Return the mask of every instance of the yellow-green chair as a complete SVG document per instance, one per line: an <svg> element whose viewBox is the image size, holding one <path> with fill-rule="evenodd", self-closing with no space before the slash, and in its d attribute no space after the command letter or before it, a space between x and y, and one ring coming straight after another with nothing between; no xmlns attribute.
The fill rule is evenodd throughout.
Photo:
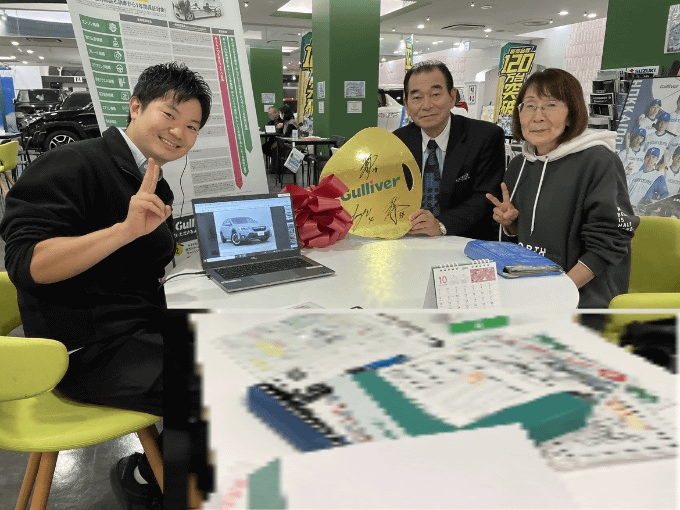
<svg viewBox="0 0 680 510"><path fill-rule="evenodd" d="M31 452L16 506L16 510L26 510L32 492L31 510L45 510L59 451L95 445L136 431L145 451L159 485L163 490L163 468L162 459L156 440L158 433L155 425L161 418L149 414L78 403L64 398L53 390L65 373L68 365L68 352L62 343L48 339L0 336L0 449L22 452Z"/></svg>
<svg viewBox="0 0 680 510"><path fill-rule="evenodd" d="M624 294L614 297L609 304L609 309L648 309L653 310L666 309L671 310L680 309L680 293L634 293L632 294ZM656 313L650 310L650 313L643 312L631 313L618 313L609 315L607 322L602 335L613 343L619 344L621 336L624 334L628 325L634 322L647 322L655 320L674 317L676 313Z"/></svg>
<svg viewBox="0 0 680 510"><path fill-rule="evenodd" d="M644 216L640 218L640 223L634 234L631 246L631 271L629 288L628 293L659 293L680 292L680 218Z"/></svg>
<svg viewBox="0 0 680 510"><path fill-rule="evenodd" d="M7 183L6 185L0 178L0 187L5 196L7 193L9 188L15 184L11 174L17 167L18 154L19 150L19 141L11 141L0 145L0 171L4 176Z"/></svg>
<svg viewBox="0 0 680 510"><path fill-rule="evenodd" d="M21 324L22 322L18 306L16 289L10 280L6 272L0 272L0 335L6 335Z"/></svg>

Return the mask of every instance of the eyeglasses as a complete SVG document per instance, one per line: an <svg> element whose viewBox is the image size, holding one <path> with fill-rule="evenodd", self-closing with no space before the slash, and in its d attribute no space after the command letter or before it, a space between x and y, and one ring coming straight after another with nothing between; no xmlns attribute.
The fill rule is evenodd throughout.
<svg viewBox="0 0 680 510"><path fill-rule="evenodd" d="M555 113L561 109L566 106L563 102L557 101L549 101L549 102L542 104L535 103L531 102L527 103L520 103L517 108L520 114L530 116L535 114L539 109L546 115L550 115Z"/></svg>

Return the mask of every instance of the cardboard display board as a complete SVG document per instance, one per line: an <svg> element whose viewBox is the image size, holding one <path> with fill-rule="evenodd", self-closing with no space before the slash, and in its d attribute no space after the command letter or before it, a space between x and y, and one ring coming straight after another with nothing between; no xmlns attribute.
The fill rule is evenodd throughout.
<svg viewBox="0 0 680 510"><path fill-rule="evenodd" d="M422 185L419 167L410 151L402 141L389 131L373 127L361 130L349 140L330 158L321 175L321 179L334 173L350 190L341 197L343 207L352 216L353 224L350 233L364 237L387 239L394 239L404 236L410 229L409 216L420 208L422 197Z"/></svg>

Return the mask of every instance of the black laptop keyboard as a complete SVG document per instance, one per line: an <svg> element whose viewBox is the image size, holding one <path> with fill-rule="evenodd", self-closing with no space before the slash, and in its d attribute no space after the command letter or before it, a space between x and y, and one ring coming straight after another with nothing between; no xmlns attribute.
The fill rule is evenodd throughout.
<svg viewBox="0 0 680 510"><path fill-rule="evenodd" d="M287 270L309 267L316 265L298 257L289 258L248 264L231 267L216 268L215 271L226 280Z"/></svg>

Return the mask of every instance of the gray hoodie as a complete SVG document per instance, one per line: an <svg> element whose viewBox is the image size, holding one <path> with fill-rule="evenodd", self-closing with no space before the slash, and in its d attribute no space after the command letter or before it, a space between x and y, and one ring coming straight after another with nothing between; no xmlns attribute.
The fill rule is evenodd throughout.
<svg viewBox="0 0 680 510"><path fill-rule="evenodd" d="M614 152L616 132L587 129L584 133L558 147L546 155L537 157L534 147L524 141L521 154L511 161L504 178L511 195L511 201L520 213L518 220L518 234L510 239L547 257L568 271L581 261L596 277L580 289L579 308L606 308L614 296L627 292L630 272L630 242L639 219L633 212L628 196L625 173L621 161Z"/></svg>

